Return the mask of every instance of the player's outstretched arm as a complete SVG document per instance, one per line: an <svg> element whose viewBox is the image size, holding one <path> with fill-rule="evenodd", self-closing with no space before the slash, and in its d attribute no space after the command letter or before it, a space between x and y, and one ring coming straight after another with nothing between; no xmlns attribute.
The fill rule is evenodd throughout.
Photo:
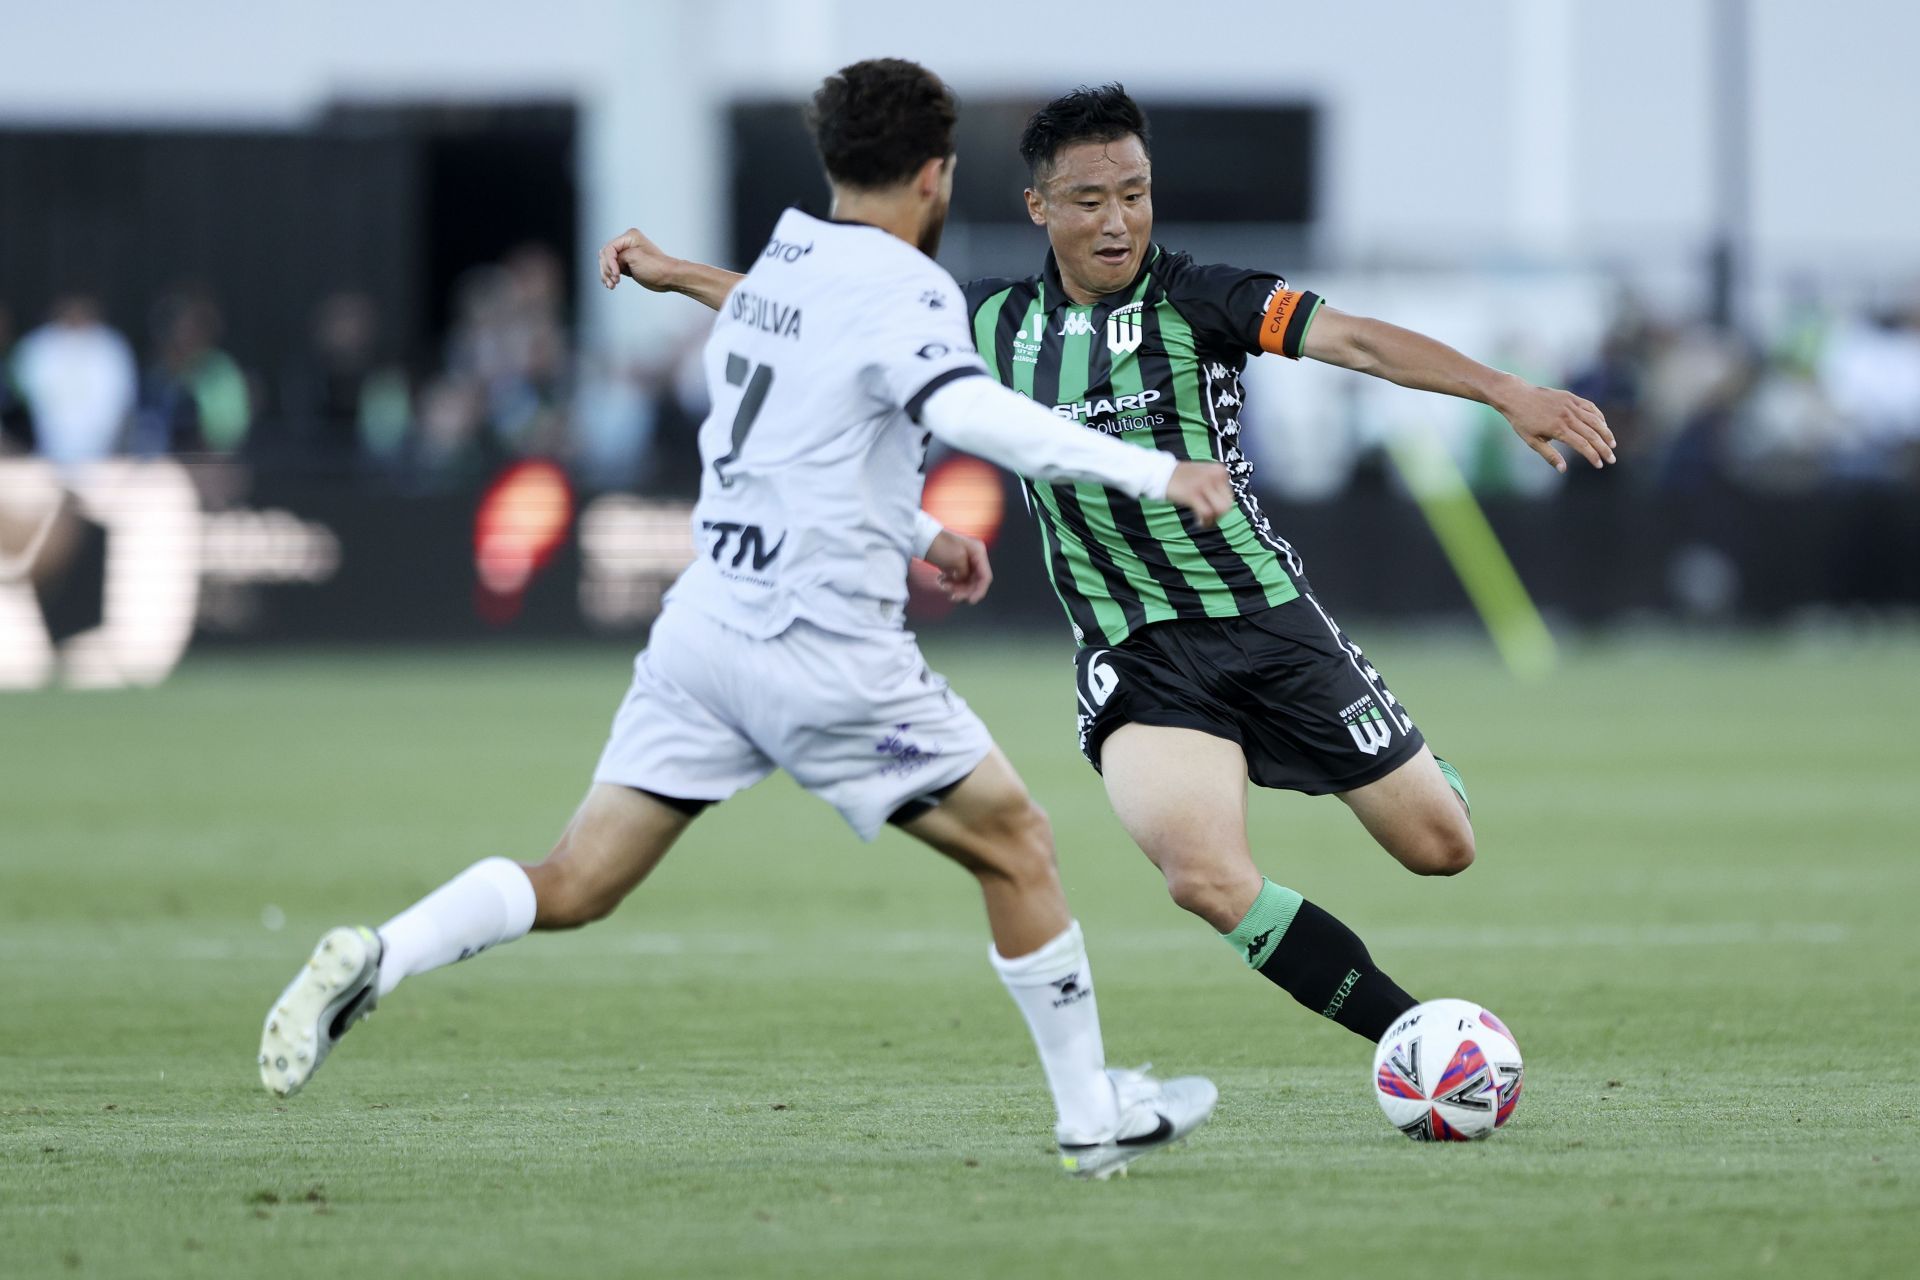
<svg viewBox="0 0 1920 1280"><path fill-rule="evenodd" d="M1136 497L1169 501L1192 512L1200 527L1210 527L1234 504L1234 495L1224 468L1215 463L1183 461L1168 453L1127 444L1067 422L983 375L958 378L939 387L918 407L917 420L943 442L989 460L1019 474L1047 482L1092 482Z"/></svg>
<svg viewBox="0 0 1920 1280"><path fill-rule="evenodd" d="M631 228L602 246L599 257L600 276L604 287L614 289L623 274L650 291L680 293L716 310L742 277L739 273L667 255L639 230Z"/></svg>
<svg viewBox="0 0 1920 1280"><path fill-rule="evenodd" d="M1567 391L1536 386L1516 376L1490 368L1425 335L1378 320L1346 314L1323 304L1313 318L1300 349L1303 356L1380 377L1409 388L1451 395L1487 404L1502 414L1525 443L1563 473L1567 464L1550 442L1563 441L1598 468L1615 461L1615 439L1598 407Z"/></svg>

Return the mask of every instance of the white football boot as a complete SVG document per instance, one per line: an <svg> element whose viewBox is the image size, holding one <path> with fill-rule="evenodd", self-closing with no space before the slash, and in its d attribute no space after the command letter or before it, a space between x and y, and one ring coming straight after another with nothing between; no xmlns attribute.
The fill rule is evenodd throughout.
<svg viewBox="0 0 1920 1280"><path fill-rule="evenodd" d="M277 999L266 1017L258 1060L262 1082L269 1091L281 1097L291 1096L304 1086L346 1030L375 1009L382 942L374 930L361 926L334 928L323 937L308 962Z"/></svg>
<svg viewBox="0 0 1920 1280"><path fill-rule="evenodd" d="M1125 1173L1129 1164L1144 1155L1184 1139L1209 1118L1219 1098L1216 1086L1205 1077L1191 1076L1162 1081L1146 1074L1148 1067L1136 1070L1109 1068L1107 1074L1114 1084L1120 1119L1112 1136L1093 1142L1059 1140L1061 1166L1072 1176L1101 1180Z"/></svg>

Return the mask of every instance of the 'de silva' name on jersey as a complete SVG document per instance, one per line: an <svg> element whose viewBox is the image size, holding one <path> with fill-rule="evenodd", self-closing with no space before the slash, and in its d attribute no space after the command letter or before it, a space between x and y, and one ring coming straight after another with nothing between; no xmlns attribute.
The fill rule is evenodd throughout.
<svg viewBox="0 0 1920 1280"><path fill-rule="evenodd" d="M792 305L737 287L731 295L728 304L728 318L776 337L797 340L801 337L802 311L798 305Z"/></svg>

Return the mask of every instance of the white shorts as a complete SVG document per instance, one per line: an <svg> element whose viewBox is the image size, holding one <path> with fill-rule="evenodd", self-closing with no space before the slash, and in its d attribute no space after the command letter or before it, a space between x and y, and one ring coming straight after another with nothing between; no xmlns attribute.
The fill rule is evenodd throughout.
<svg viewBox="0 0 1920 1280"><path fill-rule="evenodd" d="M942 677L930 671L910 634L893 628L850 637L801 621L772 639L754 639L686 606L668 604L635 662L635 678L618 712L593 779L687 800L721 801L781 768L836 809L863 840L872 840L896 810L967 777L993 747L988 729Z"/></svg>

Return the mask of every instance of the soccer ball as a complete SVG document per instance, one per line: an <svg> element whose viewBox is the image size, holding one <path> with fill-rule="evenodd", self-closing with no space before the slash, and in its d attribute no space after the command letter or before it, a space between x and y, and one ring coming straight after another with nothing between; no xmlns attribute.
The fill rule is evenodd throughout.
<svg viewBox="0 0 1920 1280"><path fill-rule="evenodd" d="M1486 1138L1510 1119L1521 1095L1523 1062L1512 1034L1496 1016L1473 1002L1443 998L1419 1004L1402 1016L1380 1040L1373 1062L1373 1079L1377 1098L1391 1123L1416 1141L1466 1141Z"/></svg>

